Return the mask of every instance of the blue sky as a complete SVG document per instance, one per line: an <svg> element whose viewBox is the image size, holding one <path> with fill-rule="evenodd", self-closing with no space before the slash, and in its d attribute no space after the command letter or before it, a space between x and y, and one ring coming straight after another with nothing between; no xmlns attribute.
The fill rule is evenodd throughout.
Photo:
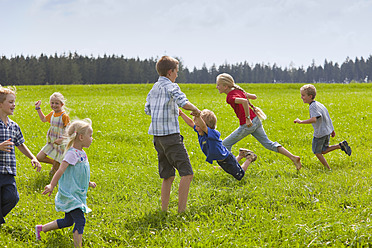
<svg viewBox="0 0 372 248"><path fill-rule="evenodd" d="M156 58L165 54L181 58L184 64L190 69L202 67L204 62L209 69L214 63L218 66L225 63L233 64L246 61L251 64L260 63L289 67L309 66L314 59L316 65L322 65L325 60L341 63L348 57L352 59L363 57L368 58L372 53L372 0L262 0L258 1L246 0L191 0L187 1L155 0L0 0L0 21L3 29L0 41L0 54L9 57L19 55L33 55L38 56L42 53L50 55L72 52L87 56L120 55L130 58Z"/></svg>

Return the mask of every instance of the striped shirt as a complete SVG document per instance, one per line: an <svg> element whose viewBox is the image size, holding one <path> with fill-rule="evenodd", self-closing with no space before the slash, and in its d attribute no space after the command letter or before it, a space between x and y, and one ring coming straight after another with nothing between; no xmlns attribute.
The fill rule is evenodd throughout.
<svg viewBox="0 0 372 248"><path fill-rule="evenodd" d="M167 77L160 76L158 80L148 94L146 100L145 108L145 112L147 115L151 115L151 122L148 133L155 136L164 136L176 133L180 133L178 118L179 114L179 107L183 107L188 101L186 96L181 90L177 83L172 83Z"/></svg>
<svg viewBox="0 0 372 248"><path fill-rule="evenodd" d="M16 123L8 118L8 125L4 125L6 124L0 119L0 143L1 143L9 139L11 139L10 141L14 143L13 149L11 149L11 152L0 151L0 174L10 174L16 176L16 159L14 146L18 146L24 143L24 141L25 141L20 128L17 123Z"/></svg>
<svg viewBox="0 0 372 248"><path fill-rule="evenodd" d="M317 118L316 122L311 124L313 125L314 131L314 137L319 138L329 135L334 131L334 129L331 118L330 117L327 109L324 105L319 102L315 101L312 101L309 106L310 118L315 117Z"/></svg>

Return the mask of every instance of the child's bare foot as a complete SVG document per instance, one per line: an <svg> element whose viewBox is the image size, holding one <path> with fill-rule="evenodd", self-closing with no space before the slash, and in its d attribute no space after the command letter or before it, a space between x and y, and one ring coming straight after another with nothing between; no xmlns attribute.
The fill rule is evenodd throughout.
<svg viewBox="0 0 372 248"><path fill-rule="evenodd" d="M295 156L292 160L295 165L297 170L299 170L303 167L302 166L300 159L302 159L298 156Z"/></svg>
<svg viewBox="0 0 372 248"><path fill-rule="evenodd" d="M241 148L239 150L239 156L245 157L245 158L250 160L252 162L256 161L257 157L257 155L252 151L247 149Z"/></svg>

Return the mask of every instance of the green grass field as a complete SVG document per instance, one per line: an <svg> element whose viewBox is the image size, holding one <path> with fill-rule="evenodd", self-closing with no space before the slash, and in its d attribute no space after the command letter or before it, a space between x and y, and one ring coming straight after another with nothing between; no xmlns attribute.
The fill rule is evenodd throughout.
<svg viewBox="0 0 372 248"><path fill-rule="evenodd" d="M91 180L97 182L97 188L88 191L88 205L93 211L88 215L83 237L83 247L325 247L372 247L371 184L371 118L372 102L370 84L316 84L318 94L316 98L328 108L336 131L336 137L331 139L331 145L346 139L354 151L351 157L338 150L325 156L333 171L327 171L312 153L311 146L313 127L309 125L293 124L294 118L309 119L308 105L301 101L299 89L302 84L244 84L240 86L259 97L252 103L263 109L269 118L262 122L269 138L280 143L294 154L302 157L303 169L298 173L290 160L279 154L266 150L250 135L232 148L235 155L241 146L257 152L258 160L249 167L243 180L239 182L231 176L207 163L199 147L196 133L180 119L181 132L193 166L195 176L191 185L187 211L182 214L177 214L178 174L171 195L170 210L166 214L160 211L160 181L157 170L157 158L151 136L147 134L150 118L144 112L145 99L153 84L141 85L53 86L17 86L17 108L12 119L20 125L28 147L36 155L44 145L49 124L41 122L34 108L34 101L41 99L43 113L50 113L49 96L58 90L66 97L71 119L89 117L93 120L94 140L87 152L91 167ZM43 234L40 242L35 241L34 228L35 224L44 224L65 215L54 210L54 198L57 188L50 197L40 194L50 181L49 172L50 166L45 164L41 173L35 173L28 159L17 150L18 174L16 178L20 199L19 203L6 218L7 223L0 228L0 247L73 247L72 227ZM232 109L225 101L226 94L220 95L214 85L180 85L181 89L199 109L207 108L214 111L218 118L218 128L222 139L238 127L238 121Z"/></svg>

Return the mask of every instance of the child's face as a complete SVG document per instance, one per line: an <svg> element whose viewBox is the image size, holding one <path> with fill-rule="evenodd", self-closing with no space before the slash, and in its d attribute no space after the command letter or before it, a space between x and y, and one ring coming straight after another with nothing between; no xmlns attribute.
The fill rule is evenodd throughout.
<svg viewBox="0 0 372 248"><path fill-rule="evenodd" d="M16 99L15 95L11 94L7 94L6 98L3 103L0 103L0 107L1 111L7 115L13 115L14 113L15 105L16 107L15 100Z"/></svg>
<svg viewBox="0 0 372 248"><path fill-rule="evenodd" d="M221 95L221 93L229 93L227 92L228 88L227 85L225 85L221 83L218 83L218 81L216 87Z"/></svg>
<svg viewBox="0 0 372 248"><path fill-rule="evenodd" d="M52 110L57 113L62 111L62 109L63 103L59 100L55 98L51 98L50 101L50 105Z"/></svg>
<svg viewBox="0 0 372 248"><path fill-rule="evenodd" d="M305 104L306 103L309 104L313 101L312 96L313 95L309 95L303 90L299 91L301 92L301 98Z"/></svg>
<svg viewBox="0 0 372 248"><path fill-rule="evenodd" d="M83 148L84 147L88 148L91 144L93 140L92 133L93 135L93 129L91 128L90 127L87 131L87 133L82 135L81 140Z"/></svg>
<svg viewBox="0 0 372 248"><path fill-rule="evenodd" d="M169 80L170 80L174 83L176 79L178 76L178 66L177 64L177 68L172 70L169 70L168 75Z"/></svg>

